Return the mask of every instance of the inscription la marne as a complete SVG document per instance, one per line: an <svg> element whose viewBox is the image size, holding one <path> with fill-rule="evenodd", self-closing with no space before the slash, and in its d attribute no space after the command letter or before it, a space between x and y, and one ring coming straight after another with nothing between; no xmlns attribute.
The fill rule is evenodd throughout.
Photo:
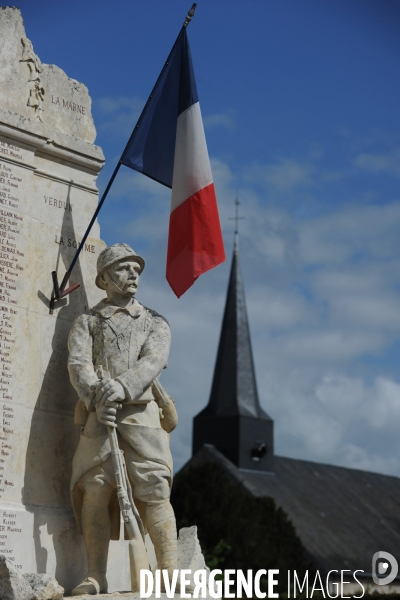
<svg viewBox="0 0 400 600"><path fill-rule="evenodd" d="M52 95L52 104L58 106L59 106L84 115L86 114L86 107L82 105L77 104L69 100L62 98L61 99L57 96Z"/></svg>

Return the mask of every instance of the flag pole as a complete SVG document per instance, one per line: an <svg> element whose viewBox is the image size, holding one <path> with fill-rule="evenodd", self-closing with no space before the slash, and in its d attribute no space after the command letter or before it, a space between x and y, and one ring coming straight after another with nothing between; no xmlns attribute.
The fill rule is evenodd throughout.
<svg viewBox="0 0 400 600"><path fill-rule="evenodd" d="M57 271L52 271L53 288L50 301L50 314L53 314L56 300L60 300L78 288L80 284L76 283L65 289L75 265L87 239L93 225L102 207L122 163L122 158L127 148L130 144L140 126L142 120L153 97L154 92L168 64L178 42L183 32L188 26L194 15L197 4L194 2L187 15L180 31L153 88L135 126L130 137L105 189L89 224L68 269L65 274L60 285L58 283Z"/></svg>

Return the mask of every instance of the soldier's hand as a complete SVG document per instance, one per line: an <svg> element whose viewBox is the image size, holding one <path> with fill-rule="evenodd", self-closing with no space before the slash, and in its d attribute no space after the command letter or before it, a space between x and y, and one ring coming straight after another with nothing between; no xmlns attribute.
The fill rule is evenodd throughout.
<svg viewBox="0 0 400 600"><path fill-rule="evenodd" d="M100 381L94 401L95 405L105 405L111 407L117 408L121 408L121 405L118 404L125 399L125 392L123 386L118 382L112 379L104 381Z"/></svg>
<svg viewBox="0 0 400 600"><path fill-rule="evenodd" d="M101 423L110 427L117 428L116 421L116 413L119 407L120 409L121 407L120 403L117 408L117 403L111 403L111 405L99 402L95 404L97 416L98 419Z"/></svg>

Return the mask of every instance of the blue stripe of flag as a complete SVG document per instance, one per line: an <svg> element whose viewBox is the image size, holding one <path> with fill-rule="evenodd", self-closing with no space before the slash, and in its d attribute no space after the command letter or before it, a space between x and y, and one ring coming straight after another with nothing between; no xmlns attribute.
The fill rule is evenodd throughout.
<svg viewBox="0 0 400 600"><path fill-rule="evenodd" d="M134 131L121 158L122 164L142 173L168 187L172 188L177 121L179 115L198 101L198 97L187 33L185 27L180 33L165 66L141 115Z"/></svg>

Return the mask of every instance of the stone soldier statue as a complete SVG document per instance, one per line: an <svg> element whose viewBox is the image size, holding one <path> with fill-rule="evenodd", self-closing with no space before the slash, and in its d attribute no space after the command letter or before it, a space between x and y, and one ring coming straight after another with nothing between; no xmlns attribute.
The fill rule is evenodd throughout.
<svg viewBox="0 0 400 600"><path fill-rule="evenodd" d="M84 426L74 458L71 486L72 500L79 529L83 534L88 562L88 577L74 589L73 595L103 593L107 591L106 569L109 543L110 539L118 539L120 518L107 426L117 427L120 447L124 452L127 471L132 485L134 500L144 525L154 545L159 568L170 572L177 567L177 541L175 517L170 501L172 478L172 459L169 447L169 428L165 426L162 412L156 400L155 381L166 366L170 347L170 329L166 320L156 312L143 306L134 297L145 262L127 244L116 244L103 250L98 259L96 285L106 291L107 298L74 321L69 338L69 370L71 381L79 396L75 421ZM100 381L97 373L100 366L109 374L108 379Z"/></svg>

